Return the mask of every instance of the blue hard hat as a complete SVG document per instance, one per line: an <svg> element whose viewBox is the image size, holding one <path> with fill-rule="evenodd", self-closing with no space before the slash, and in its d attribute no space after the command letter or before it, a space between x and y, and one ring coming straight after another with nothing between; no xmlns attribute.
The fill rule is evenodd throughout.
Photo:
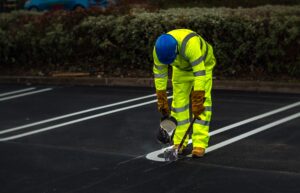
<svg viewBox="0 0 300 193"><path fill-rule="evenodd" d="M164 34L160 36L157 38L155 45L156 54L160 62L164 64L169 64L173 63L176 57L177 53L176 54L177 48L177 42L175 38L169 34Z"/></svg>

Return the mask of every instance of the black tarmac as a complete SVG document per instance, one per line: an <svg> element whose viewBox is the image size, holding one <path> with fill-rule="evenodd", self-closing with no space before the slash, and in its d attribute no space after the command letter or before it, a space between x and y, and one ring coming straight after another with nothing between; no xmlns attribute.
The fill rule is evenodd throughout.
<svg viewBox="0 0 300 193"><path fill-rule="evenodd" d="M222 193L300 193L300 94L291 94L265 93L213 90L213 116L211 126L210 150L202 159L195 159L187 157L176 162L162 162L146 159L147 155L165 147L156 141L155 134L159 125L160 116L156 109L154 88L116 87L34 86L6 85L0 85L0 193L7 193L149 193L188 193L193 192ZM218 131L227 126L232 129L218 133ZM33 89L28 91L19 91L28 88ZM29 94L36 91L42 91Z"/></svg>

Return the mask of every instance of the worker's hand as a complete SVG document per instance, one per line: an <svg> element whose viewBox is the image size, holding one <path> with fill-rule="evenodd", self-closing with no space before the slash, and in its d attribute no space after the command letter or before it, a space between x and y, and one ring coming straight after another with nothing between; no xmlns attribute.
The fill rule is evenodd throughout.
<svg viewBox="0 0 300 193"><path fill-rule="evenodd" d="M166 90L156 90L157 98L158 111L165 117L168 117L170 113L169 107L168 106L168 102Z"/></svg>
<svg viewBox="0 0 300 193"><path fill-rule="evenodd" d="M205 99L204 96L205 96L205 92L203 91L192 91L191 95L192 103L192 111L193 115L197 118L199 118L199 115L203 112L205 108L204 107L204 103Z"/></svg>

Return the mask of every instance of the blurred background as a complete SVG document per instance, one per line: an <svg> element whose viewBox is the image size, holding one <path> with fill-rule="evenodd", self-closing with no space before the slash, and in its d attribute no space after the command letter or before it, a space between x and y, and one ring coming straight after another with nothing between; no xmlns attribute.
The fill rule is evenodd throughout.
<svg viewBox="0 0 300 193"><path fill-rule="evenodd" d="M1 0L0 9L0 75L11 76L51 76L58 72L81 72L88 76L107 77L152 77L152 51L155 40L160 34L178 28L188 28L194 30L213 45L218 64L215 69L217 79L284 81L295 81L299 82L300 78L300 0L144 0L5 0Z"/></svg>
<svg viewBox="0 0 300 193"><path fill-rule="evenodd" d="M240 7L254 7L264 5L295 5L300 4L299 0L106 0L110 3L116 4L117 3L133 5L137 5L137 4L141 5L156 6L164 9L168 8L181 7L196 7L194 6L201 7L229 7L233 8ZM0 7L0 12L6 12L16 10L24 9L24 5L27 0L1 0ZM53 2L54 0L38 0L44 2ZM55 0L57 2L63 2L69 0Z"/></svg>

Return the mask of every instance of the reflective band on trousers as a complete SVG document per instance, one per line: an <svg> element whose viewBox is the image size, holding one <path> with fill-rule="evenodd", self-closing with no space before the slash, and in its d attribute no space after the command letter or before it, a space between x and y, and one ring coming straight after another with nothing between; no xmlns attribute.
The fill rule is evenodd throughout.
<svg viewBox="0 0 300 193"><path fill-rule="evenodd" d="M176 108L172 107L172 111L175 113L178 113L183 112L189 109L189 104L188 104L185 106L180 108ZM211 111L212 109L212 107L210 106L206 106L205 109L205 111Z"/></svg>
<svg viewBox="0 0 300 193"><path fill-rule="evenodd" d="M176 108L172 107L172 111L176 113L179 113L189 109L189 104L188 104L185 106L180 108Z"/></svg>
<svg viewBox="0 0 300 193"><path fill-rule="evenodd" d="M211 121L207 121L196 119L195 123L198 124L205 126L209 126L210 122ZM178 126L184 125L189 123L191 121L188 119L182 121L178 121Z"/></svg>
<svg viewBox="0 0 300 193"><path fill-rule="evenodd" d="M206 73L205 70L199 70L201 71L194 72L194 76L205 76Z"/></svg>
<svg viewBox="0 0 300 193"><path fill-rule="evenodd" d="M205 109L205 111L212 111L212 107L210 106L206 106Z"/></svg>
<svg viewBox="0 0 300 193"><path fill-rule="evenodd" d="M197 124L199 124L205 126L209 126L210 122L211 121L198 120L198 119L194 122Z"/></svg>
<svg viewBox="0 0 300 193"><path fill-rule="evenodd" d="M184 125L189 123L191 121L188 119L182 121L178 121L178 126Z"/></svg>
<svg viewBox="0 0 300 193"><path fill-rule="evenodd" d="M154 74L154 78L163 78L167 76L167 73L162 73L164 74Z"/></svg>
<svg viewBox="0 0 300 193"><path fill-rule="evenodd" d="M189 40L193 37L197 36L199 35L195 33L191 33L189 34L184 38L182 42L181 47L180 53L182 57L184 57L188 62L188 59L187 59L185 54L186 46Z"/></svg>

